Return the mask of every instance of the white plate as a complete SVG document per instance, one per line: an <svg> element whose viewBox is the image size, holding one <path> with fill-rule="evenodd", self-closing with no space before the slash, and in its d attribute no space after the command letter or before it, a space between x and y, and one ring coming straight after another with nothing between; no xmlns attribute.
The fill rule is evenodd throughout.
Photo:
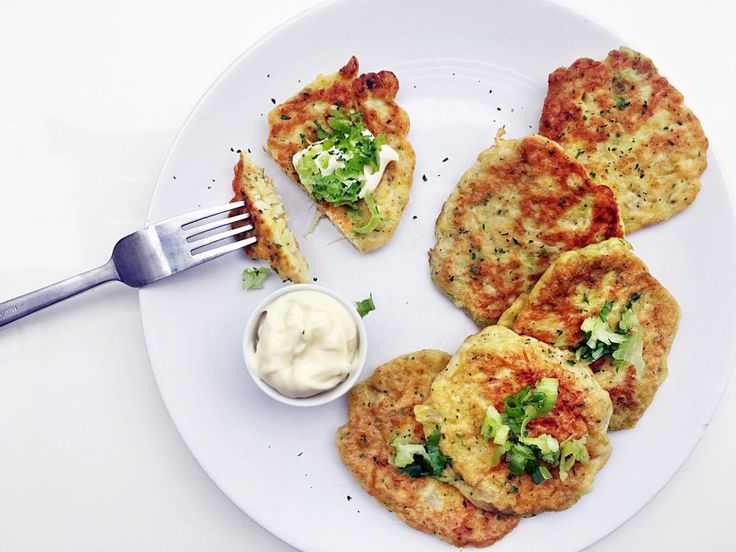
<svg viewBox="0 0 736 552"><path fill-rule="evenodd" d="M266 137L266 112L321 72L335 72L354 52L365 71L392 69L402 83L398 99L412 119L411 138L418 156L412 197L394 239L385 247L366 256L356 252L333 228L326 220L301 243L317 282L357 301L372 292L378 309L366 318L371 344L365 375L394 356L421 348L439 348L452 352L476 327L432 286L426 252L433 244L433 228L440 206L477 153L491 144L497 128L504 123L511 138L536 130L549 72L582 56L600 58L623 41L582 17L553 4L530 0L455 3L442 0L360 0L325 5L283 25L240 57L210 89L185 124L161 173L149 214L150 222L228 200L235 149L250 149L281 191L296 235L303 236L314 214L309 200L261 149ZM358 487L339 459L332 440L346 416L345 401L313 409L296 409L270 400L250 380L243 365L240 341L249 312L265 295L282 284L271 278L263 291L241 291L240 271L251 263L235 254L142 290L140 300L149 353L162 396L182 436L207 473L238 506L275 535L303 550L448 550L443 542L408 528ZM632 235L635 250L681 303L683 318L670 358L670 374L637 429L612 434L613 455L589 494L567 511L529 518L493 549L500 552L542 546L546 552L579 550L604 536L640 509L671 477L689 454L712 416L731 368L736 330L732 309L736 302L734 245L736 241L732 201L713 156L696 203L672 220ZM674 83L686 92L688 83Z"/></svg>

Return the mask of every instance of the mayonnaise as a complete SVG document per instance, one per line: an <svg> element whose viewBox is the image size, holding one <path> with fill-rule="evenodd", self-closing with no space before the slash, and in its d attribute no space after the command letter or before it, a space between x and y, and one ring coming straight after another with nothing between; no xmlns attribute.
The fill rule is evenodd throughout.
<svg viewBox="0 0 736 552"><path fill-rule="evenodd" d="M344 168L346 162L353 158L353 153L349 151L343 151L333 148L326 150L322 147L326 139L313 143L293 155L292 163L297 171L299 160L306 155L312 156L322 176L327 176L339 168ZM384 172L389 163L399 160L399 155L394 149L384 143L378 151L379 161L379 167L374 173L370 166L363 166L362 185L358 197L362 199L366 194L375 190L380 182ZM375 137L369 130L365 129L361 132L365 136Z"/></svg>
<svg viewBox="0 0 736 552"><path fill-rule="evenodd" d="M294 398L308 397L333 388L346 378L357 367L358 331L355 321L344 305L329 295L315 290L298 290L283 294L269 304L257 325L255 342L248 350L247 359L252 371L261 379L284 395Z"/></svg>

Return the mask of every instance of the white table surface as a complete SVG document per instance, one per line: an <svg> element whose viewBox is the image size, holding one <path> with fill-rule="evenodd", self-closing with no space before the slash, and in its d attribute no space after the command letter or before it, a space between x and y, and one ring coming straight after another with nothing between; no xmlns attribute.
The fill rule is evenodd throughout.
<svg viewBox="0 0 736 552"><path fill-rule="evenodd" d="M9 298L105 262L116 239L142 226L159 168L178 129L203 91L240 52L277 24L315 2L291 0L130 1L126 2L0 0L0 299ZM0 551L193 551L292 550L252 522L219 491L188 452L161 402L146 354L136 292L121 285L107 285L0 330ZM690 106L694 108L729 175L735 176L736 37L728 2L618 0L614 3L564 0L623 35L634 46L652 57L662 72L683 91ZM732 526L736 503L734 416L736 412L736 380L732 379L709 430L676 478L631 521L589 549L594 552L629 550L733 550Z"/></svg>

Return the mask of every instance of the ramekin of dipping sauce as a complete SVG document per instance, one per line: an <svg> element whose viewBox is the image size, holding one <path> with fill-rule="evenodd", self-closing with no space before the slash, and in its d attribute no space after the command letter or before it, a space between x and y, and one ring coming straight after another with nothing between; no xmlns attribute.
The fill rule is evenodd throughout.
<svg viewBox="0 0 736 552"><path fill-rule="evenodd" d="M243 342L244 359L249 373L261 390L278 401L295 406L313 406L327 403L344 394L357 380L364 366L367 350L367 338L364 324L354 305L330 290L310 284L295 284L280 289L266 297L253 311L246 326Z"/></svg>

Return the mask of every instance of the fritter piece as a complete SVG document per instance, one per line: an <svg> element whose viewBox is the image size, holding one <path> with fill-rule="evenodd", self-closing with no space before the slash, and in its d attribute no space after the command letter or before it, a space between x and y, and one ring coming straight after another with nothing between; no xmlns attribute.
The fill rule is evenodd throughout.
<svg viewBox="0 0 736 552"><path fill-rule="evenodd" d="M456 546L487 546L502 538L518 524L517 517L481 510L468 501L451 485L429 477L415 479L398 471L389 461L394 452L389 443L397 436L412 434L418 443L424 439L423 427L414 420L413 407L426 399L433 379L446 365L451 355L437 350L424 350L399 357L379 367L370 378L352 389L348 397L348 422L337 431L336 443L341 458L361 486L384 506L413 528L432 534Z"/></svg>
<svg viewBox="0 0 736 552"><path fill-rule="evenodd" d="M504 512L527 516L545 511L566 509L592 489L594 475L605 465L611 450L607 430L612 408L610 399L585 365L574 361L574 356L529 337L520 336L505 327L490 326L467 338L445 368L435 379L427 402L416 410L417 418L424 422L439 423L442 434L440 445L441 452L452 457L452 466L464 482L459 488L475 503ZM579 439L587 435L588 464L576 462L564 481L560 480L558 468L550 468L552 478L537 484L527 472L514 476L508 465L508 452L495 467L493 460L497 445L481 436L481 426L490 405L500 412L507 410L503 399L517 393L528 385L533 388L542 378L556 378L558 382L558 396L554 408L546 415L531 420L526 427L530 438L548 434L562 444L568 438Z"/></svg>
<svg viewBox="0 0 736 552"><path fill-rule="evenodd" d="M500 130L494 146L480 153L477 162L464 175L445 203L436 223L436 245L429 253L432 278L439 289L471 316L479 327L495 323L499 317L519 295L529 290L553 260L563 252L623 234L616 201L610 189L593 183L582 166L555 143L541 136L530 136L516 140L504 140Z"/></svg>
<svg viewBox="0 0 736 552"><path fill-rule="evenodd" d="M667 357L675 336L679 320L679 308L675 299L649 272L644 263L632 253L630 243L620 239L613 239L563 254L549 268L528 295L520 297L501 318L499 323L520 334L528 335L557 347L576 350L585 338L581 326L585 318L598 315L607 301L613 303L608 322L615 328L626 305L635 293L638 298L630 304L642 327L644 374L639 378L634 366L617 367L610 356L605 356L591 364L597 380L609 394L613 403L613 414L610 424L611 430L624 429L635 426L651 402L659 386L667 376Z"/></svg>
<svg viewBox="0 0 736 552"><path fill-rule="evenodd" d="M700 176L706 168L708 142L698 119L684 104L682 94L660 75L650 58L624 47L609 53L607 58L601 62L586 58L578 59L568 68L559 68L549 76L547 93L538 132L560 143L570 155L575 156L587 169L596 182L610 186L615 192L627 232L668 219L693 202L700 188Z"/></svg>
<svg viewBox="0 0 736 552"><path fill-rule="evenodd" d="M317 202L317 208L328 217L358 250L367 251L380 247L389 241L396 229L409 198L409 190L412 184L415 161L415 152L406 137L410 129L409 115L394 101L400 85L394 73L386 71L358 75L358 60L354 55L339 72L331 75L320 75L296 95L274 108L268 115L269 134L265 149L294 181L301 184L292 162L293 156L311 142L318 140L315 121L326 127L326 119L335 105L346 111L358 111L362 113L365 126L375 136L386 134L386 144L398 152L399 160L389 164L373 194L380 213L385 218L376 229L366 234L359 234L354 231L355 226L349 214L351 210L349 206L339 206L323 201ZM362 200L359 204L363 220L370 215Z"/></svg>
<svg viewBox="0 0 736 552"><path fill-rule="evenodd" d="M300 250L296 238L288 227L288 219L280 197L273 187L271 179L266 176L263 169L255 164L249 156L241 154L238 162L233 169L235 174L232 185L234 196L232 202L245 200L246 207L232 211L230 215L246 212L251 213L251 219L233 225L233 227L240 227L252 222L255 228L256 243L244 248L245 253L250 257L267 261L282 280L290 280L295 283L305 283L310 281L308 265Z"/></svg>

